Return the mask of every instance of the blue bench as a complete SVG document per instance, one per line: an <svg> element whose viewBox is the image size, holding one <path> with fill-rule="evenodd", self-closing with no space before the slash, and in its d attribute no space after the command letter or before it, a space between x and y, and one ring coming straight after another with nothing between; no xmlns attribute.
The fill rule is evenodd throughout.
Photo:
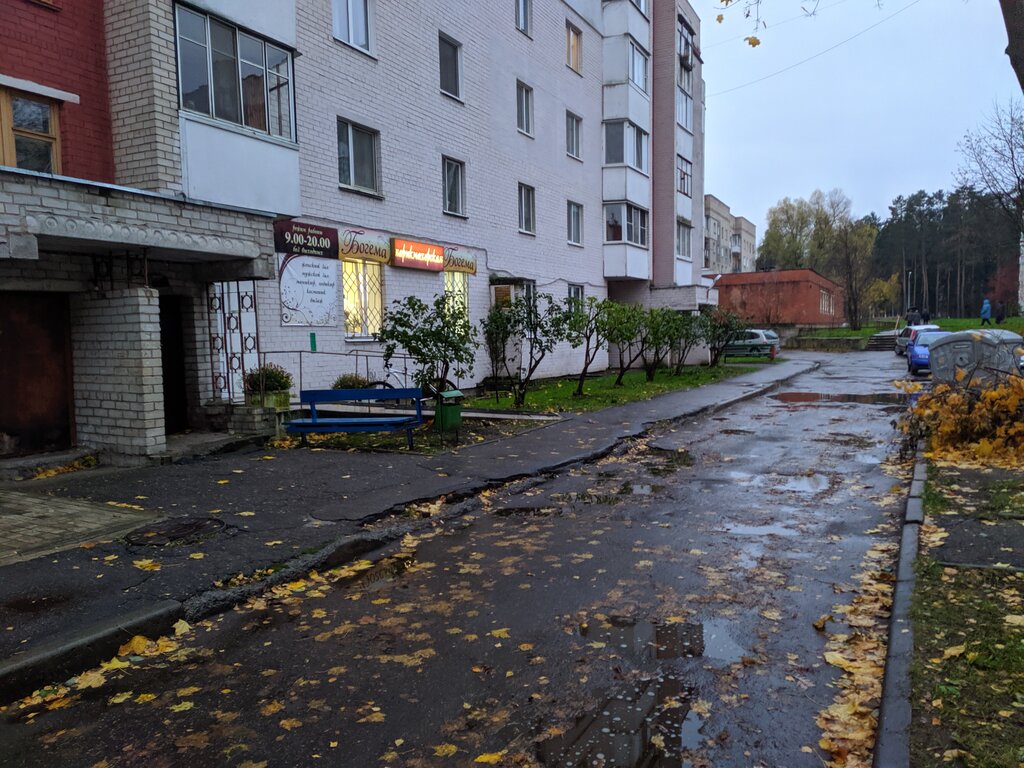
<svg viewBox="0 0 1024 768"><path fill-rule="evenodd" d="M413 448L412 429L424 423L421 404L422 390L418 388L397 389L346 389L302 390L300 394L301 403L309 405L310 417L289 420L285 425L286 432L302 435L304 445L308 433L349 432L366 432L406 430L409 450ZM412 401L415 405L415 415L390 415L379 413L372 413L322 417L317 412L317 405L340 403L363 402L368 401Z"/></svg>

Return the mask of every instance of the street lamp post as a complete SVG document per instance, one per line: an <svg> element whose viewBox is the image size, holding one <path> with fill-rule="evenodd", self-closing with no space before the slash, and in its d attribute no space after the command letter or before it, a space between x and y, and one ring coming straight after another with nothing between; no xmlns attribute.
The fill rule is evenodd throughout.
<svg viewBox="0 0 1024 768"><path fill-rule="evenodd" d="M904 302L905 312L910 309L910 281L913 274L913 270L907 270L906 279L904 286L905 301Z"/></svg>

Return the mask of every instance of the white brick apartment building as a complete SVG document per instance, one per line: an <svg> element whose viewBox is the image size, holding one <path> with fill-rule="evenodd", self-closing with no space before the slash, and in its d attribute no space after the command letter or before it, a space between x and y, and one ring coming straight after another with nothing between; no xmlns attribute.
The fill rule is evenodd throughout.
<svg viewBox="0 0 1024 768"><path fill-rule="evenodd" d="M705 275L727 274L754 271L756 267L756 226L746 218L733 215L728 205L713 195L704 195L705 219L705 229L703 271Z"/></svg>
<svg viewBox="0 0 1024 768"><path fill-rule="evenodd" d="M281 363L297 374L297 387L326 387L341 371L379 371L378 345L371 339L384 309L395 299L454 291L465 295L474 324L488 311L494 290L605 297L688 310L716 298L691 255L703 238L703 104L698 19L685 0L430 0L401 4L376 0L82 0L82 6L44 9L28 0L0 0L74 31L72 12L90 13L98 33L85 38L97 67L78 80L94 84L88 94L61 80L80 61L72 49L31 79L0 64L0 99L22 99L51 116L37 125L0 123L0 293L12 318L34 333L47 323L48 364L63 359L45 425L24 443L4 421L34 397L32 376L52 379L50 368L22 352L9 411L0 411L0 452L83 445L139 457L166 451L168 435L181 430L223 428L241 392L241 374L262 360ZM68 140L79 103L103 101L109 170L90 176L60 175L61 138L75 160L80 142ZM564 346L547 360L542 375L574 372L577 354ZM5 150L19 140L47 146L53 163ZM489 374L482 351L470 381L469 386Z"/></svg>

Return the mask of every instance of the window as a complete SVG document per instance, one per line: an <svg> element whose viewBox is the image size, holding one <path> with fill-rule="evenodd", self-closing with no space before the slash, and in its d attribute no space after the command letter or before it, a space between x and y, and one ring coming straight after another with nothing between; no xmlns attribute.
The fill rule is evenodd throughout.
<svg viewBox="0 0 1024 768"><path fill-rule="evenodd" d="M535 191L533 187L523 184L519 184L518 206L519 214L519 231L531 234L535 234Z"/></svg>
<svg viewBox="0 0 1024 768"><path fill-rule="evenodd" d="M676 120L679 125L691 132L693 131L693 100L691 96L681 88L677 88L676 111Z"/></svg>
<svg viewBox="0 0 1024 768"><path fill-rule="evenodd" d="M343 305L345 316L345 336L356 337L369 337L380 330L383 311L382 265L377 262L362 260L343 260L342 265Z"/></svg>
<svg viewBox="0 0 1024 768"><path fill-rule="evenodd" d="M648 6L648 0L632 0L632 2L640 11L646 15Z"/></svg>
<svg viewBox="0 0 1024 768"><path fill-rule="evenodd" d="M676 159L677 177L677 191L689 197L692 197L692 163L678 154Z"/></svg>
<svg viewBox="0 0 1024 768"><path fill-rule="evenodd" d="M605 164L618 164L625 163L642 172L647 173L648 149L648 134L637 126L627 121L605 122Z"/></svg>
<svg viewBox="0 0 1024 768"><path fill-rule="evenodd" d="M517 82L517 127L519 131L532 136L533 116L533 89L521 82Z"/></svg>
<svg viewBox="0 0 1024 768"><path fill-rule="evenodd" d="M568 283L568 298L571 302L582 303L584 299L584 286L581 284Z"/></svg>
<svg viewBox="0 0 1024 768"><path fill-rule="evenodd" d="M647 55L636 43L631 41L630 44L630 80L646 94L648 90L648 59Z"/></svg>
<svg viewBox="0 0 1024 768"><path fill-rule="evenodd" d="M461 99L461 44L443 34L439 34L440 88L442 92L458 99Z"/></svg>
<svg viewBox="0 0 1024 768"><path fill-rule="evenodd" d="M463 162L446 157L443 157L443 211L450 214L465 215L465 167Z"/></svg>
<svg viewBox="0 0 1024 768"><path fill-rule="evenodd" d="M580 29L568 22L566 24L566 65L576 72L580 74L582 66L582 34Z"/></svg>
<svg viewBox="0 0 1024 768"><path fill-rule="evenodd" d="M581 124L582 120L579 116L567 111L566 114L566 153L571 157L577 159L581 159Z"/></svg>
<svg viewBox="0 0 1024 768"><path fill-rule="evenodd" d="M469 281L469 276L466 272L447 271L443 271L444 287L444 293L449 303L453 306L462 308L468 314L469 309L468 305L469 297L468 285Z"/></svg>
<svg viewBox="0 0 1024 768"><path fill-rule="evenodd" d="M333 20L333 33L336 38L370 53L370 46L372 23L372 0L332 0Z"/></svg>
<svg viewBox="0 0 1024 768"><path fill-rule="evenodd" d="M692 260L691 241L692 227L683 220L677 219L676 228L676 243L675 254L677 258L683 259L688 261Z"/></svg>
<svg viewBox="0 0 1024 768"><path fill-rule="evenodd" d="M60 173L60 152L58 107L56 103L42 97L0 88L0 164L43 173Z"/></svg>
<svg viewBox="0 0 1024 768"><path fill-rule="evenodd" d="M288 51L213 18L179 6L177 10L177 27L180 103L183 109L290 140L294 139L292 91L292 57Z"/></svg>
<svg viewBox="0 0 1024 768"><path fill-rule="evenodd" d="M582 245L583 205L568 200L567 205L567 243L575 245Z"/></svg>
<svg viewBox="0 0 1024 768"><path fill-rule="evenodd" d="M527 35L531 34L532 10L532 0L515 0L516 12L516 25L517 29Z"/></svg>
<svg viewBox="0 0 1024 768"><path fill-rule="evenodd" d="M605 204L606 230L605 241L610 243L619 242L626 242L646 247L647 243L647 232L648 212L626 203Z"/></svg>
<svg viewBox="0 0 1024 768"><path fill-rule="evenodd" d="M338 124L338 151L339 185L380 194L378 173L378 133L370 129L339 119Z"/></svg>

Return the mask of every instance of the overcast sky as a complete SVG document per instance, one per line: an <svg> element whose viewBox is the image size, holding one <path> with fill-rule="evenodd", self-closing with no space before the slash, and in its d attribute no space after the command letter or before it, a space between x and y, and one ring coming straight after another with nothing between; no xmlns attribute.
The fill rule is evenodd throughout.
<svg viewBox="0 0 1024 768"><path fill-rule="evenodd" d="M690 0L701 17L703 72L707 87L706 192L721 198L737 214L754 221L760 242L768 208L785 196L806 198L816 189L842 188L852 200L855 216L873 211L885 219L890 201L898 194L952 188L959 161L957 144L967 130L975 128L998 100L1001 104L1022 94L1005 55L1006 35L996 0L828 0L821 0L813 17L801 17L800 3L793 0L762 0L762 14L768 26L756 32L762 44L753 50L741 39L753 31L752 21L742 18L742 0L723 12L713 0ZM827 49L878 23L873 29L808 62L755 84L725 92L783 69ZM718 12L726 16L722 25L714 22Z"/></svg>

